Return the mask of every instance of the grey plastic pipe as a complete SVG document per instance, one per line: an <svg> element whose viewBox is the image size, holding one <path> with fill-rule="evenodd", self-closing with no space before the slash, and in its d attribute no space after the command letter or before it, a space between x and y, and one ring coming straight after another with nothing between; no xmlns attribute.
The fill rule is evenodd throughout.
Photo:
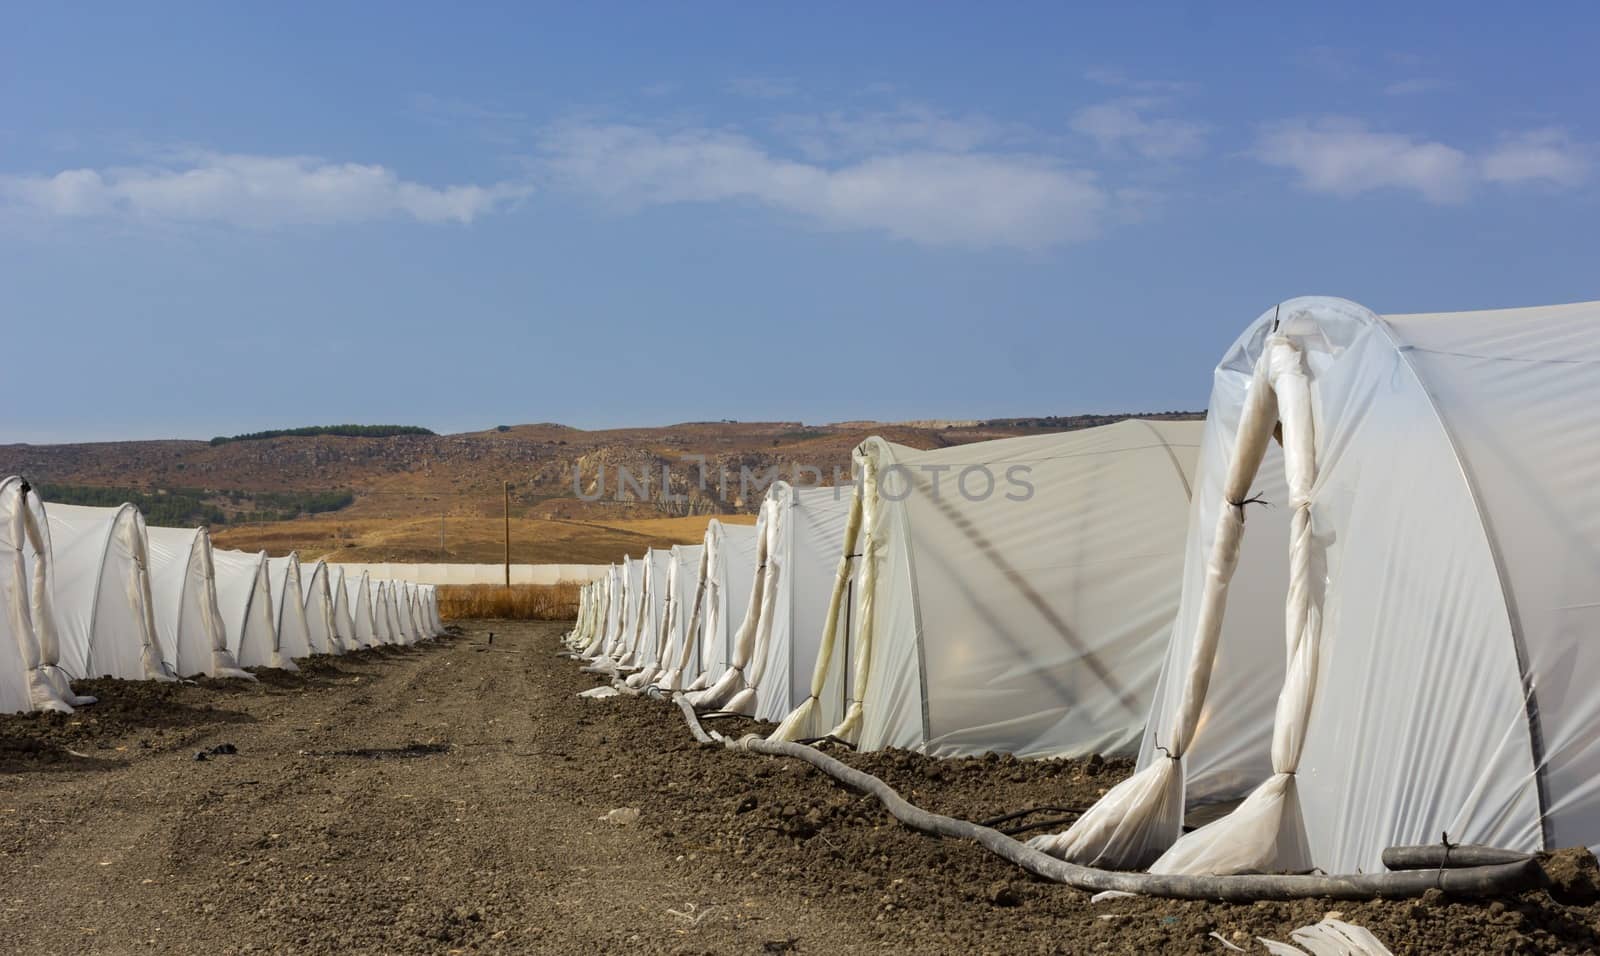
<svg viewBox="0 0 1600 956"><path fill-rule="evenodd" d="M1500 851L1502 862L1463 866L1433 864L1430 869L1404 869L1397 872L1332 876L1311 874L1212 876L1169 875L1103 870L1065 862L1045 854L991 828L923 810L910 803L881 779L849 766L809 746L750 735L736 741L713 736L704 729L692 707L679 694L673 697L697 741L708 744L723 743L728 749L800 759L852 789L875 797L895 819L915 830L938 836L972 840L999 856L1040 877L1088 891L1112 890L1166 898L1236 902L1322 898L1349 900L1416 897L1433 888L1457 896L1503 895L1538 882L1541 872L1533 857ZM1399 853L1398 859L1427 859L1428 853L1445 847L1396 847L1384 854Z"/></svg>

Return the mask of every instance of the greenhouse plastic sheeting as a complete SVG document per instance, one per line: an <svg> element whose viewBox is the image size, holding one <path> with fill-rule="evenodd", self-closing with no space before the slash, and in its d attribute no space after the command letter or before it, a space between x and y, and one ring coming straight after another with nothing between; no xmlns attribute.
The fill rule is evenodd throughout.
<svg viewBox="0 0 1600 956"><path fill-rule="evenodd" d="M1300 830L1284 842L1305 856L1278 862L1339 872L1377 869L1385 846L1450 840L1525 850L1600 843L1600 642L1600 478L1600 416L1594 412L1600 381L1600 303L1468 313L1380 316L1345 300L1315 297L1284 302L1248 328L1217 368L1184 576L1184 597L1141 764L1164 758L1153 752L1181 697L1212 523L1252 369L1274 325L1304 350L1312 382L1317 476L1312 493L1312 531L1324 570L1317 682L1285 821ZM1277 697L1284 680L1284 532L1281 475L1263 473L1257 485L1278 508L1252 510L1199 729L1184 760L1189 804L1241 796L1268 777Z"/></svg>

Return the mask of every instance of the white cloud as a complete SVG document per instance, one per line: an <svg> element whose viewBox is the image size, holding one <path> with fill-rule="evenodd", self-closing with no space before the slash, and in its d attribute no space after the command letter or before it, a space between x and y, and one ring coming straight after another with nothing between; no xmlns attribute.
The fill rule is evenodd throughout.
<svg viewBox="0 0 1600 956"><path fill-rule="evenodd" d="M1417 95L1435 92L1449 88L1450 84L1443 79L1431 77L1416 77L1389 84L1384 90L1385 95L1398 96Z"/></svg>
<svg viewBox="0 0 1600 956"><path fill-rule="evenodd" d="M942 152L969 152L1004 139L1007 131L1001 124L982 116L955 117L921 104L907 103L892 109L858 113L791 114L777 117L771 124L774 130L794 144L810 159L831 160L865 156L906 149L925 149Z"/></svg>
<svg viewBox="0 0 1600 956"><path fill-rule="evenodd" d="M1590 151L1574 144L1566 131L1559 128L1546 128L1506 137L1483 158L1483 177L1490 182L1514 184L1540 181L1562 186L1577 186L1587 178L1590 167Z"/></svg>
<svg viewBox="0 0 1600 956"><path fill-rule="evenodd" d="M1152 98L1125 98L1084 108L1073 115L1070 124L1073 129L1094 139L1102 149L1111 152L1130 151L1149 159L1168 160L1201 152L1208 127L1201 123L1168 117L1148 116L1149 112L1161 106L1163 101Z"/></svg>
<svg viewBox="0 0 1600 956"><path fill-rule="evenodd" d="M412 96L412 106L418 112L427 116L451 120L463 120L485 122L521 122L527 119L526 113L494 109L466 100L440 96L428 93L419 93Z"/></svg>
<svg viewBox="0 0 1600 956"><path fill-rule="evenodd" d="M732 78L728 84L730 91L737 95L753 99L771 100L788 98L796 95L799 91L799 85L795 80L783 77L753 75Z"/></svg>
<svg viewBox="0 0 1600 956"><path fill-rule="evenodd" d="M1347 49L1324 45L1290 52L1290 60L1297 65L1336 81L1347 81L1355 78L1363 72L1359 54Z"/></svg>
<svg viewBox="0 0 1600 956"><path fill-rule="evenodd" d="M1464 200L1473 179L1473 163L1464 152L1444 144L1397 134L1371 131L1359 121L1337 118L1313 121L1297 120L1268 126L1258 140L1253 155L1262 162L1296 171L1305 189L1347 196L1388 188L1416 191L1430 202L1447 203Z"/></svg>
<svg viewBox="0 0 1600 956"><path fill-rule="evenodd" d="M1138 79L1130 77L1122 71L1108 68L1098 68L1087 71L1084 75L1086 79L1099 85L1145 93L1172 95L1193 92L1194 85L1185 81Z"/></svg>
<svg viewBox="0 0 1600 956"><path fill-rule="evenodd" d="M1298 120L1266 126L1252 151L1257 160L1297 172L1305 189L1347 196L1388 188L1410 190L1437 204L1463 201L1475 186L1485 183L1516 185L1538 182L1565 187L1579 186L1589 175L1591 149L1574 143L1565 129L1549 128L1502 136L1497 146L1478 156L1452 146L1407 135L1372 131L1362 122L1346 118L1327 118L1314 121Z"/></svg>
<svg viewBox="0 0 1600 956"><path fill-rule="evenodd" d="M743 134L700 128L665 132L634 125L573 125L552 130L544 144L544 163L557 182L625 207L692 202L748 201L804 216L824 226L882 232L893 237L928 244L1036 248L1095 235L1109 198L1091 174L1064 167L1048 158L1027 154L902 150L831 165L783 158Z"/></svg>
<svg viewBox="0 0 1600 956"><path fill-rule="evenodd" d="M214 223L256 228L304 224L338 224L405 217L425 223L450 222L466 223L528 195L528 188L518 184L430 186L402 179L382 165L330 163L311 157L204 153L188 155L185 162L154 166L69 169L52 175L0 175L0 207L64 218L118 217L151 221Z"/></svg>

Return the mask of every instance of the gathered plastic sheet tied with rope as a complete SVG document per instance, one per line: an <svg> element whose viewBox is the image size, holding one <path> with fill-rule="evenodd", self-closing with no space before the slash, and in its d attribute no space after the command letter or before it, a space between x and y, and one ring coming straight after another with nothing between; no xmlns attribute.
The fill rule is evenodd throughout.
<svg viewBox="0 0 1600 956"><path fill-rule="evenodd" d="M1164 756L1112 789L1065 833L1030 840L1031 846L1070 862L1123 869L1150 867L1152 873L1210 875L1272 871L1281 865L1280 831L1290 802L1314 690L1321 628L1320 583L1314 579L1315 545L1311 525L1311 494L1316 474L1310 388L1302 351L1285 335L1273 334L1257 362L1240 423L1219 512L1181 704L1161 744ZM1199 726L1224 619L1229 587L1237 565L1252 483L1274 432L1281 423L1291 509L1290 586L1285 612L1288 673L1276 712L1272 752L1274 773L1232 813L1180 839L1183 805L1182 759Z"/></svg>
<svg viewBox="0 0 1600 956"><path fill-rule="evenodd" d="M771 538L776 522L769 517L763 520L757 546L757 571L745 615L735 641L734 658L728 669L707 688L688 694L691 703L696 709L735 711L735 699L741 705L748 705L750 713L754 708L754 693L739 697L751 684L749 672L757 649L758 629L764 616L770 620L772 602L778 589L772 585L777 569L772 563Z"/></svg>

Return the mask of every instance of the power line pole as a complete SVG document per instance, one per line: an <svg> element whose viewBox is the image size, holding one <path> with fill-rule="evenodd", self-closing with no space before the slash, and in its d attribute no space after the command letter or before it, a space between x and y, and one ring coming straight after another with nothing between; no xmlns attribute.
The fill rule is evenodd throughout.
<svg viewBox="0 0 1600 956"><path fill-rule="evenodd" d="M506 587L510 588L510 542L509 535L510 531L509 514L509 496L510 482L503 482L504 502L504 578Z"/></svg>

